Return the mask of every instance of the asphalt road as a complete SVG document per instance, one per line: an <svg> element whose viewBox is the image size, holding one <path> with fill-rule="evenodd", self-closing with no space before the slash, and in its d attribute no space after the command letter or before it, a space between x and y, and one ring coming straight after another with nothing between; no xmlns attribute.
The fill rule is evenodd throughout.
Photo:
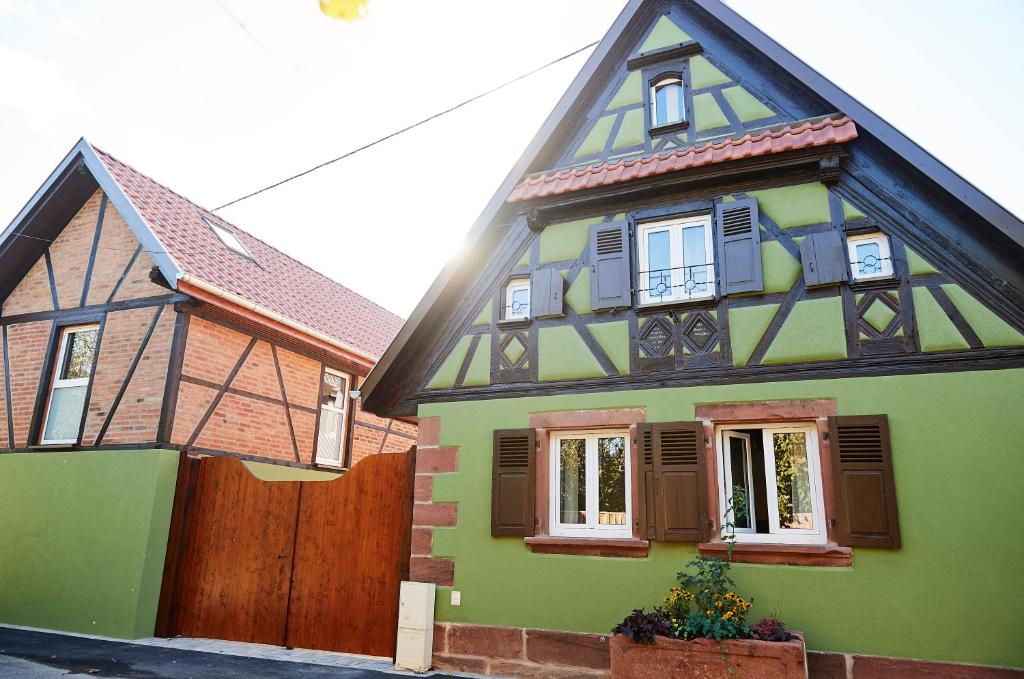
<svg viewBox="0 0 1024 679"><path fill-rule="evenodd" d="M44 632L0 628L0 679L50 679L71 677L82 678L92 677L146 679L233 679L274 678L394 679L399 675L371 670L334 667L303 663L252 658L205 652L166 648L113 641L97 640ZM452 676L435 674L437 678L446 679Z"/></svg>

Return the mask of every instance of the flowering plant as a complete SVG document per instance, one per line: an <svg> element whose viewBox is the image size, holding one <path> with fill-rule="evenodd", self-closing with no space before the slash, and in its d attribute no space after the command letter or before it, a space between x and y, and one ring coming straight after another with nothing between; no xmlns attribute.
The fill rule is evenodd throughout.
<svg viewBox="0 0 1024 679"><path fill-rule="evenodd" d="M697 557L687 565L687 569L694 568L697 572L691 573L686 570L677 574L678 585L670 590L665 600L665 609L672 627L672 636L684 639L700 637L713 638L717 640L749 636L749 629L745 621L752 603L734 592L735 583L728 574L730 563L718 558Z"/></svg>

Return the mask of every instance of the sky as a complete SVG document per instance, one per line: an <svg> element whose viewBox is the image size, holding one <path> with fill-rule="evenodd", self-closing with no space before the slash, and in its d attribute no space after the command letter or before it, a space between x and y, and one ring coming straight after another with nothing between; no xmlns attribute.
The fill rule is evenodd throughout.
<svg viewBox="0 0 1024 679"><path fill-rule="evenodd" d="M367 18L350 23L323 16L314 0L75 0L0 0L0 226L10 221L80 136L210 209L372 141L601 38L623 6L622 0L447 0L370 0ZM289 184L220 211L223 217L352 289L406 317L447 260L458 252L465 234L590 54L590 49L455 112ZM1024 3L1017 0L862 0L837 7L814 0L729 0L729 5L1017 215L1024 215L1020 176L1024 137L1015 130L1024 104Z"/></svg>

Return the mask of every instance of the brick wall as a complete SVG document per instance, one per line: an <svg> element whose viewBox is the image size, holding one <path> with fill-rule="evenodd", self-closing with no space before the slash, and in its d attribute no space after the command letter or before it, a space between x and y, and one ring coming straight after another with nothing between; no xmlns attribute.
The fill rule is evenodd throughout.
<svg viewBox="0 0 1024 679"><path fill-rule="evenodd" d="M453 586L455 563L451 558L432 557L433 528L457 526L457 503L434 503L433 498L433 479L436 474L455 472L458 468L458 448L440 448L440 417L420 419L418 430L410 570L410 580L420 582L432 582L440 586Z"/></svg>
<svg viewBox="0 0 1024 679"><path fill-rule="evenodd" d="M45 256L41 256L3 304L4 317L43 311L79 309L87 282L86 306L105 305L117 289L112 301L161 296L170 292L149 280L149 272L154 263L146 252L136 253L140 244L115 208L108 203L104 212L92 275L85 280L100 212L101 194L98 190L69 222L49 247L51 269L47 268ZM141 308L108 312L94 367L92 389L86 409L86 425L81 444L93 446L119 391L125 388L119 405L112 417L101 444L150 443L156 440L176 314L172 307L166 305L128 383L124 382L159 305ZM16 322L8 326L8 353L14 434L13 447L25 447L39 443L28 439L32 421L42 422L43 412L34 412L40 382L45 376L42 372L47 357L57 349L47 345L52 326L76 325L59 317L55 320ZM0 447L10 447L5 414L4 428L0 434ZM50 283L51 271L58 304L54 306Z"/></svg>
<svg viewBox="0 0 1024 679"><path fill-rule="evenodd" d="M320 361L280 347L272 348L267 341L257 340L207 421L202 420L252 339L250 335L207 318L193 316L190 321L182 369L182 378L171 441L175 444L268 458L310 464L313 460L322 365ZM349 433L353 464L363 457L380 452L406 452L415 440L415 426L383 419L362 411L357 400L354 406L355 421ZM350 388L358 388L357 378Z"/></svg>

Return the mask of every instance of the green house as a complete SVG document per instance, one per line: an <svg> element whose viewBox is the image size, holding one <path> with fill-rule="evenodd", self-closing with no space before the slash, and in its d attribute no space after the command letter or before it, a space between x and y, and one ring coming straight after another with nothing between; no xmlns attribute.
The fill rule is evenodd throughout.
<svg viewBox="0 0 1024 679"><path fill-rule="evenodd" d="M717 0L635 1L627 5L471 230L463 254L446 266L363 387L364 405L379 415L421 418L411 576L437 584L435 665L501 674L607 670L607 633L630 609L658 604L679 569L697 554L724 555L729 522L735 525L734 574L740 591L753 596L755 618L775 612L807 638L812 676L870 676L880 666L950 674L944 663L1024 667L1020 530L1014 527L1024 510L1018 467L1024 432L1024 252L1024 224L906 137Z"/></svg>

